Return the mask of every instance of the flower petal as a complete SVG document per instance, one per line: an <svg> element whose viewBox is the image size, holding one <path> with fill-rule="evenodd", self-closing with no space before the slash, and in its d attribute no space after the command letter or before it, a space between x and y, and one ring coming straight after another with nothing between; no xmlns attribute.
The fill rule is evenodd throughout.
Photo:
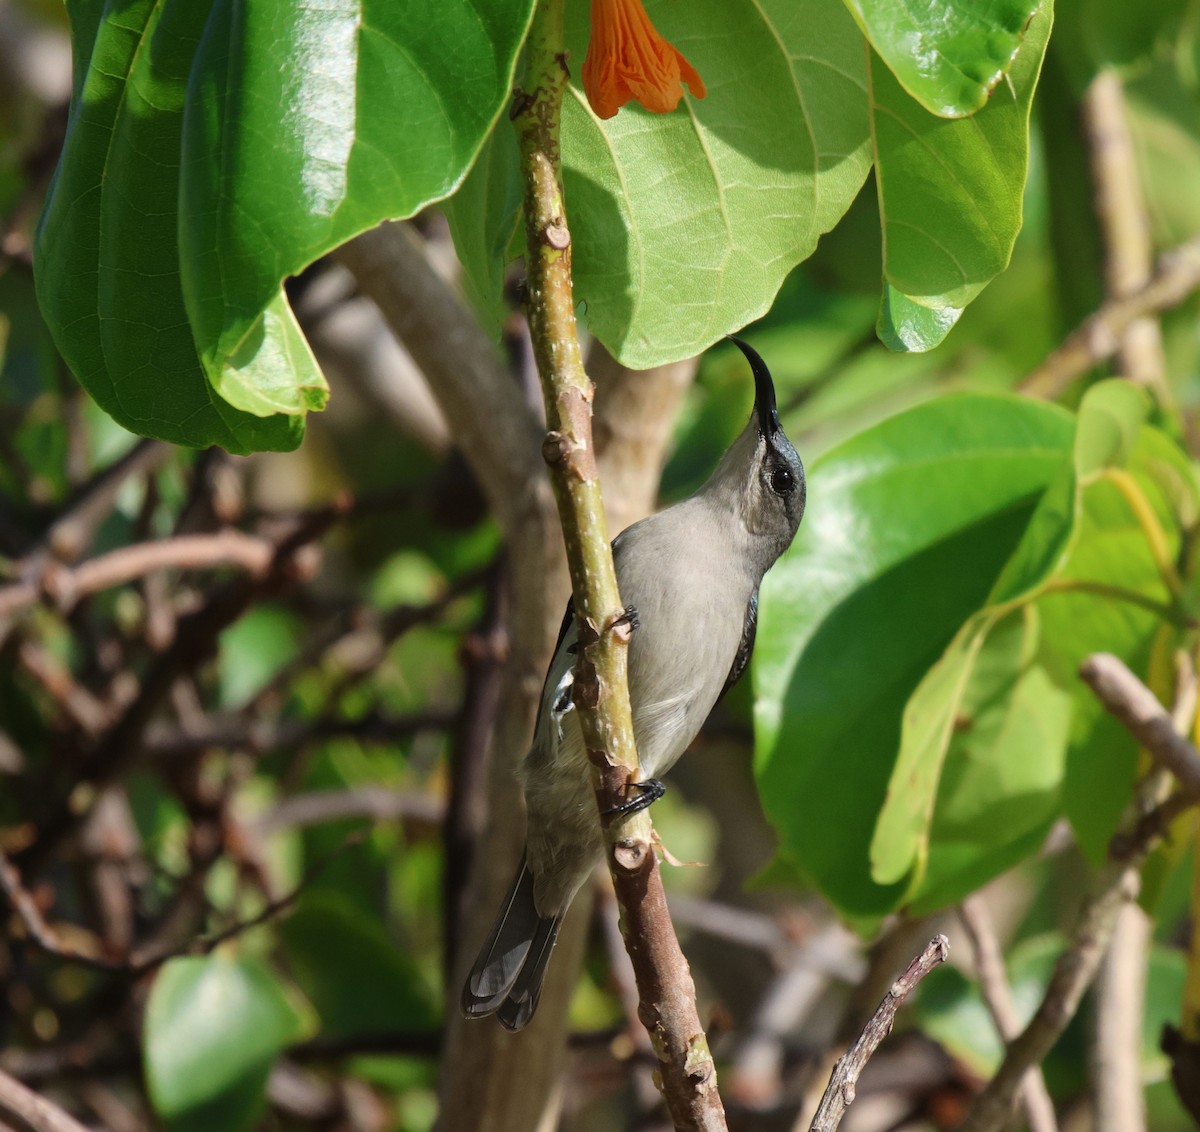
<svg viewBox="0 0 1200 1132"><path fill-rule="evenodd" d="M611 118L627 101L636 100L653 113L666 113L675 109L683 93L684 82L696 98L703 98L707 92L700 76L683 55L656 31L640 0L591 0L591 35L582 73L584 90L595 113L602 119Z"/></svg>

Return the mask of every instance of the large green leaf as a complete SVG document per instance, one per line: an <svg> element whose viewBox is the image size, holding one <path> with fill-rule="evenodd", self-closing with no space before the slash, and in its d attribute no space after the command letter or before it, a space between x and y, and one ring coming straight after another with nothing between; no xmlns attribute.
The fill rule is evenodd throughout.
<svg viewBox="0 0 1200 1132"><path fill-rule="evenodd" d="M972 118L947 122L911 99L879 56L872 55L869 71L876 173L884 238L884 296L879 319L879 337L893 349L922 350L936 346L949 331L965 306L1007 265L1022 222L1022 198L1028 163L1030 109L1051 27L1051 0L1043 0L1024 34L1024 40L1005 82L996 87L986 105Z"/></svg>
<svg viewBox="0 0 1200 1132"><path fill-rule="evenodd" d="M1028 9L1031 0L1015 0L975 24L997 28L995 36L962 35L947 23L944 42L936 39L934 13L912 17L933 39L894 40L892 57L917 72L929 62L928 43L940 42L943 61L992 82L1025 36L1012 70L973 123L938 119L910 97L878 59L872 65L860 30L838 0L689 0L687 6L652 0L646 6L658 29L683 51L709 85L705 99L687 98L675 113L654 116L632 103L607 122L593 116L577 86L570 86L561 125L565 188L574 242L575 283L590 328L623 363L639 368L693 354L767 310L786 275L848 210L874 155L881 171L888 254L881 337L895 349L927 349L945 336L966 304L1007 263L1021 220L1021 196L1026 173L1028 109L1049 27L1049 0L1029 27L1012 13ZM495 316L517 202L513 132L501 123L488 158L447 209L477 304ZM587 2L568 4L568 41L573 61L582 59L587 43ZM882 71L872 97L867 72ZM970 102L983 103L982 86Z"/></svg>
<svg viewBox="0 0 1200 1132"><path fill-rule="evenodd" d="M1046 831L1055 818L1070 721L1070 696L1062 688L1074 685L1073 670L1082 656L1063 661L1060 640L1039 641L1039 615L1029 606L1064 566L1080 533L1085 485L1110 468L1121 468L1130 460L1150 406L1143 391L1125 381L1108 381L1093 388L1084 399L1077 418L1072 460L1063 462L982 609L966 621L947 650L925 676L905 707L900 748L871 846L873 876L882 884L907 878L910 897L932 906L937 899L956 899L1013 861ZM1121 587L1129 579L1109 573L1088 580ZM939 862L936 874L925 876L931 852ZM1044 667L1047 663L1058 673L1058 685ZM935 803L941 820L934 831Z"/></svg>
<svg viewBox="0 0 1200 1132"><path fill-rule="evenodd" d="M221 444L236 451L296 445L305 411L324 404L325 384L281 292L281 283L328 250L387 217L405 216L452 191L466 172L506 98L533 0L452 0L432 6L383 0L342 0L318 7L187 0L110 2L106 5L71 3L77 84L66 144L39 234L36 259L40 301L66 359L95 398L122 423L140 432L191 445Z"/></svg>
<svg viewBox="0 0 1200 1132"><path fill-rule="evenodd" d="M921 5L900 4L890 0L845 0L864 29L876 53L886 62L906 91L932 113L945 117L963 117L981 108L1011 65L1037 4L1037 0L998 0L985 4L964 0Z"/></svg>
<svg viewBox="0 0 1200 1132"><path fill-rule="evenodd" d="M284 990L271 972L257 961L216 954L210 956L172 959L158 973L147 1004L144 1040L145 1075L155 1109L171 1132L235 1132L253 1126L264 1104L266 1078L275 1059L283 1049L313 1032L315 1021L311 1009Z"/></svg>
<svg viewBox="0 0 1200 1132"><path fill-rule="evenodd" d="M1061 788L1071 714L1071 695L1051 679L1040 659L1043 642L1037 606L1025 605L1006 616L989 632L969 672L969 681L957 709L926 832L918 841L919 857L910 899L915 915L954 903L1038 848L1061 813Z"/></svg>
<svg viewBox="0 0 1200 1132"><path fill-rule="evenodd" d="M781 854L846 912L867 917L890 910L902 898L905 885L880 886L870 875L869 846L900 744L900 720L906 701L970 615L983 606L1001 568L1019 541L1038 499L1068 459L1072 418L1058 409L1014 398L962 395L931 401L868 430L832 451L811 468L809 511L796 543L764 582L755 668L757 743L756 769L768 816L779 834Z"/></svg>

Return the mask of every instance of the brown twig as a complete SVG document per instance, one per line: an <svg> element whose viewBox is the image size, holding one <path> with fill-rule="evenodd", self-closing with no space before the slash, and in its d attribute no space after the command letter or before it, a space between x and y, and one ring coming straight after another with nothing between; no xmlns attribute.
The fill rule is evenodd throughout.
<svg viewBox="0 0 1200 1132"><path fill-rule="evenodd" d="M27 1129L31 1132L87 1132L86 1128L61 1108L35 1093L20 1082L4 1072L0 1070L0 1127L9 1128L12 1121L16 1129Z"/></svg>
<svg viewBox="0 0 1200 1132"><path fill-rule="evenodd" d="M1184 792L1194 801L1200 801L1200 753L1194 745L1176 731L1174 721L1149 688L1139 680L1119 658L1110 654L1094 654L1085 660L1080 669L1081 678L1089 685L1107 711L1118 719L1158 764L1173 775Z"/></svg>
<svg viewBox="0 0 1200 1132"><path fill-rule="evenodd" d="M1200 286L1200 237L1195 237L1160 256L1154 274L1146 284L1128 296L1106 302L1093 314L1020 383L1020 391L1032 396L1055 398L1074 380L1094 365L1111 357L1116 353L1126 331L1136 320L1165 310L1177 305Z"/></svg>
<svg viewBox="0 0 1200 1132"><path fill-rule="evenodd" d="M1004 959L986 904L977 893L966 898L959 907L959 914L974 955L976 974L981 994L1001 1038L1006 1042L1016 1037L1021 1028L1006 973ZM1029 1069L1021 1086L1021 1102L1025 1110L1031 1132L1054 1132L1057 1126L1054 1106L1039 1065Z"/></svg>
<svg viewBox="0 0 1200 1132"><path fill-rule="evenodd" d="M299 882L285 895L270 901L254 916L238 921L215 933L197 937L178 947L151 946L117 958L102 956L83 951L65 942L56 930L47 923L35 900L22 883L19 872L4 854L0 852L0 887L20 920L29 938L43 954L97 969L136 978L180 955L207 955L222 944L280 916L291 908L303 893L335 859L364 840L366 831L357 831L346 836L333 851L320 858L305 870Z"/></svg>
<svg viewBox="0 0 1200 1132"><path fill-rule="evenodd" d="M176 536L120 548L71 568L51 561L43 561L35 574L9 586L0 587L0 616L10 615L34 604L45 594L60 610L69 610L84 596L121 585L152 572L165 569L207 569L233 565L255 578L261 578L270 567L275 550L270 540L228 529L209 534Z"/></svg>
<svg viewBox="0 0 1200 1132"><path fill-rule="evenodd" d="M336 821L366 818L375 821L402 821L434 826L441 824L447 807L442 799L431 794L393 790L380 785L363 784L357 786L301 793L281 800L249 824L257 834L264 835L288 828L303 828Z"/></svg>
<svg viewBox="0 0 1200 1132"><path fill-rule="evenodd" d="M903 974L893 983L857 1040L838 1061L810 1127L810 1132L835 1132L849 1106L853 1103L858 1079L868 1061L880 1044L891 1032L897 1010L914 987L932 970L946 960L950 945L944 935L937 935L909 965Z"/></svg>
<svg viewBox="0 0 1200 1132"><path fill-rule="evenodd" d="M126 454L98 473L78 491L63 512L46 531L42 540L43 552L63 561L74 561L90 544L95 530L112 511L118 494L126 481L133 476L152 473L160 469L178 449L162 441L140 440Z"/></svg>

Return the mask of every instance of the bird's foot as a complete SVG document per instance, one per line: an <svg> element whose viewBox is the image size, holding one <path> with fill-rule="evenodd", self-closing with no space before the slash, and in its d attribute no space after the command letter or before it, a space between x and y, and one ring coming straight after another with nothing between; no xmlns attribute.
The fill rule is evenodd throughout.
<svg viewBox="0 0 1200 1132"><path fill-rule="evenodd" d="M665 794L665 785L658 779L647 780L627 783L627 789L639 791L634 797L602 812L602 816L606 818L629 816L647 808Z"/></svg>
<svg viewBox="0 0 1200 1132"><path fill-rule="evenodd" d="M622 628L626 628L631 632L636 631L640 626L640 620L637 608L633 605L629 605L624 608L623 613L612 624L612 629Z"/></svg>

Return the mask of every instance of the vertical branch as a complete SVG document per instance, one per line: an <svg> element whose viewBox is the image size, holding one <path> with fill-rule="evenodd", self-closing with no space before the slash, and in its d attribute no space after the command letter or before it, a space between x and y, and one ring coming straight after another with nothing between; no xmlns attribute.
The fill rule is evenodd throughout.
<svg viewBox="0 0 1200 1132"><path fill-rule="evenodd" d="M517 92L513 116L520 143L526 229L527 315L546 404L548 429L543 448L559 506L582 642L575 685L581 728L595 770L594 782L601 809L610 808L621 799L624 784L639 773L627 687L627 631L621 628L623 609L616 581L593 447L591 413L593 387L584 369L575 323L571 271L571 243L561 184L559 138L562 97L567 77L561 0L540 0L527 41L526 88ZM641 999L640 1013L654 1043L668 1107L677 1129L725 1127L712 1058L696 1012L693 982L672 929L651 840L652 826L644 811L608 827L609 860Z"/></svg>
<svg viewBox="0 0 1200 1132"><path fill-rule="evenodd" d="M1123 300L1148 284L1154 267L1149 228L1127 116L1121 79L1112 70L1102 70L1085 89L1080 108L1089 148L1092 178L1095 186L1095 207L1103 243L1106 298ZM1171 403L1166 380L1160 324L1150 315L1132 321L1120 337L1117 354L1120 370L1133 381L1151 388L1164 405Z"/></svg>

